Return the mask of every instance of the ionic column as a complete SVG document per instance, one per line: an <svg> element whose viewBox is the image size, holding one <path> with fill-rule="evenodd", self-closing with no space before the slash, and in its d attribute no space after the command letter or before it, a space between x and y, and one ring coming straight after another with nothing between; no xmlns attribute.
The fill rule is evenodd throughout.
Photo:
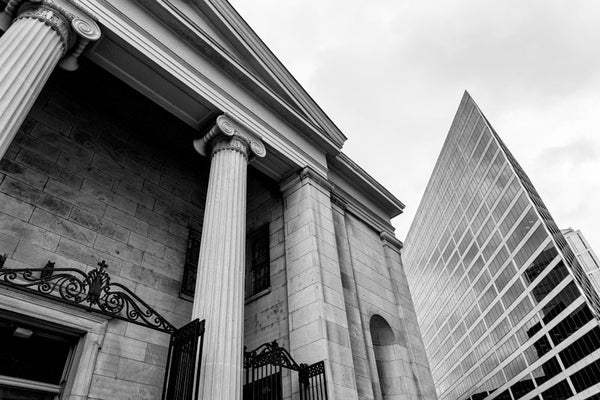
<svg viewBox="0 0 600 400"><path fill-rule="evenodd" d="M61 64L65 69L72 70L77 68L77 59L89 41L100 38L100 29L91 17L65 0L37 0L33 1L11 0L0 15L0 31L5 31L0 38L0 158L2 158L51 73L62 58Z"/></svg>
<svg viewBox="0 0 600 400"><path fill-rule="evenodd" d="M200 386L200 399L223 400L242 400L244 295L247 167L248 161L252 155L262 157L267 153L262 142L226 116L219 116L215 125L204 138L194 142L197 151L204 155L210 154L212 158L205 211L192 318L206 319L206 327L201 365Z"/></svg>

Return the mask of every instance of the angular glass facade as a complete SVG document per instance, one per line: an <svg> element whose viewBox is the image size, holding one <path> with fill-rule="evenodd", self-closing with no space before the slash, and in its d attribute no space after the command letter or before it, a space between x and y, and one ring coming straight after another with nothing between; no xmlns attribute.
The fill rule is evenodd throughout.
<svg viewBox="0 0 600 400"><path fill-rule="evenodd" d="M580 230L575 230L570 228L560 230L564 236L578 261L588 276L597 293L600 293L600 260L592 249L583 235Z"/></svg>
<svg viewBox="0 0 600 400"><path fill-rule="evenodd" d="M535 399L600 398L600 299L528 178L469 95L465 93L407 237L403 254L404 263L438 393L439 399Z"/></svg>

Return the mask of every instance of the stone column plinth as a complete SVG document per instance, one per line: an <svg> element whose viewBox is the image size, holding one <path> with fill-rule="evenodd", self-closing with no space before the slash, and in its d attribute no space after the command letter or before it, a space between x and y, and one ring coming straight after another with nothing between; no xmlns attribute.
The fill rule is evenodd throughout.
<svg viewBox="0 0 600 400"><path fill-rule="evenodd" d="M200 399L223 400L241 400L242 396L244 300L247 164L251 155L263 157L266 153L263 143L227 117L219 116L215 125L206 136L194 143L197 151L204 155L210 153L212 158L205 211L193 308L192 318L206 319L206 329L201 363L200 388Z"/></svg>
<svg viewBox="0 0 600 400"><path fill-rule="evenodd" d="M74 51L64 57L61 63L68 69L76 68L76 59L90 40L97 40L100 36L100 29L91 17L63 0L39 0L33 1L11 0L0 15L0 31L5 31L0 38L0 159L3 156L51 73L62 58L72 47Z"/></svg>

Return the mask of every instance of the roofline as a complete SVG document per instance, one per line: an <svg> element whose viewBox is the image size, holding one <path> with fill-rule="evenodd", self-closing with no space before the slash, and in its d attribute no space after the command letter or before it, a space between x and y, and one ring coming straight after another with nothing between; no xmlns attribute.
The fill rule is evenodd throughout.
<svg viewBox="0 0 600 400"><path fill-rule="evenodd" d="M337 155L329 158L329 165L331 169L339 171L360 189L369 197L377 203L382 205L389 214L390 219L399 215L403 212L405 205L387 189L345 154L341 152Z"/></svg>
<svg viewBox="0 0 600 400"><path fill-rule="evenodd" d="M316 121L325 132L340 148L347 139L347 138L337 126L293 76L243 18L227 0L206 0L197 6L201 7L204 4L210 5L214 13L221 18L219 22L226 24L230 32L235 32L238 36L247 46L247 47L268 71L274 74L281 86L291 97L299 102L298 105L309 115Z"/></svg>
<svg viewBox="0 0 600 400"><path fill-rule="evenodd" d="M329 153L336 153L342 148L346 136L336 137L327 134L326 130L313 119L307 111L304 116L287 101L265 84L233 55L217 42L206 32L171 2L167 0L159 0L151 2L144 2L140 0L132 0L137 4L157 16L160 21L168 27L180 33L181 39L187 42L190 46L208 54L226 71L235 77L253 93L271 107L294 126L312 140L324 146ZM225 17L213 7L203 7L203 12L210 11L213 15L207 15L208 18L219 19L211 22L223 24ZM229 4L227 5L240 20L241 18ZM200 7L208 3L196 1L196 5ZM256 36L254 32L248 27L249 34ZM228 30L234 29L228 26L224 26Z"/></svg>

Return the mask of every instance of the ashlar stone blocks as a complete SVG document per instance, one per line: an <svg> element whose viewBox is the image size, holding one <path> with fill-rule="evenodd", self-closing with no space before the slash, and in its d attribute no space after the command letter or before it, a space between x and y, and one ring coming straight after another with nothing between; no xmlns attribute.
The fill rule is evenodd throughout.
<svg viewBox="0 0 600 400"><path fill-rule="evenodd" d="M358 399L347 320L345 316L344 295L335 238L335 233L329 187L309 169L281 184L284 195L284 221L289 307L292 318L290 329L290 349L293 356L307 358L309 354L313 361L325 360L330 399Z"/></svg>

